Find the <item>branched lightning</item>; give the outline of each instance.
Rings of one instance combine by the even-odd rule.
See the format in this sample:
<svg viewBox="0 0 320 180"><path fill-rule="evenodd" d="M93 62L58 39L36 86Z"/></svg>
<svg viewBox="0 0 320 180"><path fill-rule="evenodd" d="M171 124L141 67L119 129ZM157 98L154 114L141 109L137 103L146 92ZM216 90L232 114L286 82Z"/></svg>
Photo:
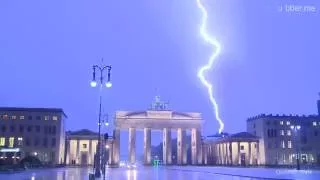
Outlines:
<svg viewBox="0 0 320 180"><path fill-rule="evenodd" d="M219 133L223 133L222 132L224 128L224 124L219 115L219 108L217 103L213 95L213 91L212 84L206 80L205 75L204 77L205 72L211 69L215 60L220 53L221 48L219 42L212 37L207 33L207 24L208 14L204 6L201 2L201 0L196 0L198 8L201 10L202 14L202 19L200 28L200 32L205 41L206 41L213 46L214 51L210 57L208 63L199 69L198 74L197 74L202 83L208 90L209 98L213 106L215 113L216 120L217 120L220 126L219 129Z"/></svg>

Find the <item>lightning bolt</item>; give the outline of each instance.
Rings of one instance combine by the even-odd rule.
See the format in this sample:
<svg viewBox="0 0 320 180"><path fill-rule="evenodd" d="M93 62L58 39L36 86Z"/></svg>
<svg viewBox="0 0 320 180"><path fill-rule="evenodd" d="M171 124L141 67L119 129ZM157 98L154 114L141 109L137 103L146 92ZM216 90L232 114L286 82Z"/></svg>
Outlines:
<svg viewBox="0 0 320 180"><path fill-rule="evenodd" d="M215 60L220 53L221 49L219 42L212 37L207 33L207 24L208 14L204 6L201 1L202 0L196 0L198 8L201 10L202 14L202 19L200 28L200 32L205 41L212 45L214 50L212 54L209 59L207 64L200 68L197 75L198 77L201 81L203 85L207 88L208 92L209 98L213 106L213 108L215 112L215 116L220 126L219 129L219 133L223 133L222 132L224 128L224 124L222 120L219 115L219 108L217 103L213 95L213 88L211 83L207 81L204 75L206 71L210 70L212 67Z"/></svg>

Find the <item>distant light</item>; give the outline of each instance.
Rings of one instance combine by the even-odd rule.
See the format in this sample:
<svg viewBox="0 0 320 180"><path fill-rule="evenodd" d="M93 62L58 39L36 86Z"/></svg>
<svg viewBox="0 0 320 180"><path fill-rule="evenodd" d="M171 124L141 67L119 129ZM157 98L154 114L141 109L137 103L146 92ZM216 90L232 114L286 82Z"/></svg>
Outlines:
<svg viewBox="0 0 320 180"><path fill-rule="evenodd" d="M90 85L92 86L90 87L96 87L97 86L97 82L95 81L91 81Z"/></svg>
<svg viewBox="0 0 320 180"><path fill-rule="evenodd" d="M298 131L301 127L299 124L297 127Z"/></svg>
<svg viewBox="0 0 320 180"><path fill-rule="evenodd" d="M109 145L104 146L107 148L105 149L109 149L110 148Z"/></svg>
<svg viewBox="0 0 320 180"><path fill-rule="evenodd" d="M2 148L4 149L0 149L0 152L18 152L21 150L18 148Z"/></svg>
<svg viewBox="0 0 320 180"><path fill-rule="evenodd" d="M36 157L38 153L36 152L34 152L34 154Z"/></svg>
<svg viewBox="0 0 320 180"><path fill-rule="evenodd" d="M112 87L112 84L109 80L106 84L107 89L108 88Z"/></svg>
<svg viewBox="0 0 320 180"><path fill-rule="evenodd" d="M107 126L109 126L109 123L107 122L104 124Z"/></svg>
<svg viewBox="0 0 320 180"><path fill-rule="evenodd" d="M294 127L295 126L291 125L291 129L294 129Z"/></svg>

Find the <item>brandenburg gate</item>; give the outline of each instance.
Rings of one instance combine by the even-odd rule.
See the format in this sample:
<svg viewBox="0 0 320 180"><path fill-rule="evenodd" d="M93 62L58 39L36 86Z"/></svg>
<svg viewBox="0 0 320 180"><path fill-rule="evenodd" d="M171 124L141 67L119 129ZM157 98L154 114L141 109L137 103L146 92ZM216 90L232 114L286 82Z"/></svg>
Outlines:
<svg viewBox="0 0 320 180"><path fill-rule="evenodd" d="M129 163L136 163L136 157L135 151L136 143L136 130L144 130L144 165L151 165L151 131L153 130L162 131L163 135L163 164L168 165L172 164L172 151L171 136L174 130L177 134L177 164L182 165L187 164L187 151L186 132L191 130L191 162L193 165L202 164L202 150L201 133L202 119L200 113L183 113L167 110L166 104L161 102L159 96L156 96L155 101L150 110L137 112L127 111L117 111L115 119L114 142L113 159L113 164L119 164L120 160L120 143L121 139L120 135L120 131L125 130L129 130L129 142L128 147L129 155L128 159Z"/></svg>

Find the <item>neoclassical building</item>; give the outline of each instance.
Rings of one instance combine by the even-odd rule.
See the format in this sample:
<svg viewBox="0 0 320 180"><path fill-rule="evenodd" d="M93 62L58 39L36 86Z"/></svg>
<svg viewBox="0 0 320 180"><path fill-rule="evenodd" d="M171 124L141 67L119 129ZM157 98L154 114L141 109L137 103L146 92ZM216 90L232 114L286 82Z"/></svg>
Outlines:
<svg viewBox="0 0 320 180"><path fill-rule="evenodd" d="M84 129L77 131L72 131L74 132L69 131L65 134L67 135L66 142L66 164L69 165L93 165L94 161L94 155L96 152L96 147L98 143L98 133L93 132L89 130Z"/></svg>
<svg viewBox="0 0 320 180"><path fill-rule="evenodd" d="M247 132L241 132L236 134L228 135L222 135L218 137L207 137L203 142L203 146L206 155L205 160L205 165L226 165L230 166L235 165L243 165L241 166L250 165L260 165L259 158L260 160L259 145L259 138Z"/></svg>
<svg viewBox="0 0 320 180"><path fill-rule="evenodd" d="M149 110L143 111L116 111L114 136L113 161L115 164L119 164L120 158L120 143L121 139L120 135L120 131L129 131L129 138L128 151L129 153L128 162L132 163L136 163L136 152L135 148L136 144L136 131L140 130L144 132L144 165L151 165L151 131L153 130L162 131L163 137L163 159L162 161L164 165L169 165L173 163L171 138L173 133L177 133L177 164L182 165L187 164L187 156L186 135L188 130L191 134L191 161L193 165L202 164L203 162L201 136L202 120L201 113L191 112L179 112L168 110L167 103L160 101L160 97L156 95L154 102Z"/></svg>

